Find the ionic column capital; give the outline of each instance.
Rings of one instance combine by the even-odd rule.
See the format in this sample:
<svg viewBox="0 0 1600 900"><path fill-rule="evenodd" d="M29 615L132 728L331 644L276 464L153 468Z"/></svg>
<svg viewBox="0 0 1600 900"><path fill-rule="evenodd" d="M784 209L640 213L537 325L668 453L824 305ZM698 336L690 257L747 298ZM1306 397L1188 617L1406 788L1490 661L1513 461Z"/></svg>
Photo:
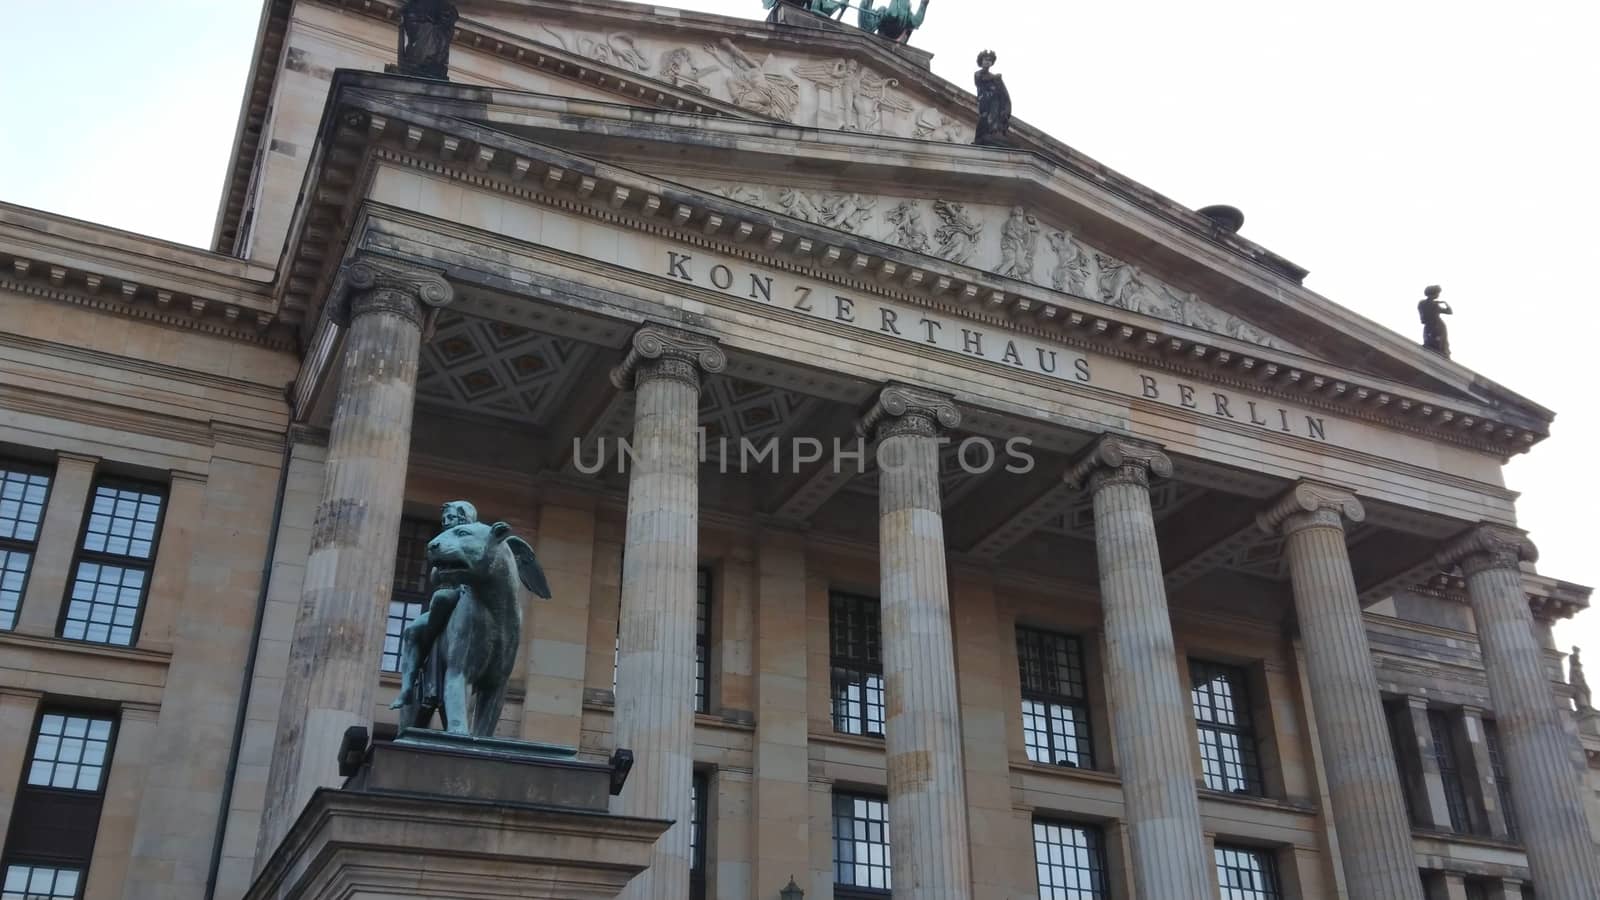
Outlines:
<svg viewBox="0 0 1600 900"><path fill-rule="evenodd" d="M683 381L698 389L701 375L721 372L726 366L726 356L714 338L654 323L646 323L633 333L628 351L623 360L610 374L611 383L620 390L632 390L645 380L664 378Z"/></svg>
<svg viewBox="0 0 1600 900"><path fill-rule="evenodd" d="M345 326L357 318L370 313L387 312L405 317L421 328L424 321L424 310L448 306L454 299L453 287L440 271L395 258L371 253L359 253L345 263L336 280L330 314L337 324Z"/></svg>
<svg viewBox="0 0 1600 900"><path fill-rule="evenodd" d="M1363 522L1365 515L1364 508L1352 492L1335 486L1302 479L1255 517L1258 527L1267 533L1288 535L1308 527L1325 527L1342 529L1345 520L1355 523Z"/></svg>
<svg viewBox="0 0 1600 900"><path fill-rule="evenodd" d="M1130 483L1148 487L1150 476L1169 477L1173 470L1171 461L1158 444L1114 434L1105 434L1065 473L1064 482L1073 487L1087 486L1092 493L1109 484Z"/></svg>
<svg viewBox="0 0 1600 900"><path fill-rule="evenodd" d="M910 434L935 438L941 431L954 429L960 425L961 415L952 397L943 394L902 384L891 384L881 389L870 408L866 410L856 424L857 434L881 439L900 434Z"/></svg>
<svg viewBox="0 0 1600 900"><path fill-rule="evenodd" d="M1522 530L1506 526L1485 523L1475 526L1452 540L1436 555L1435 560L1441 570L1449 571L1459 565L1464 575L1470 576L1484 570L1498 568L1520 571L1520 562L1535 562L1538 556L1537 549Z"/></svg>

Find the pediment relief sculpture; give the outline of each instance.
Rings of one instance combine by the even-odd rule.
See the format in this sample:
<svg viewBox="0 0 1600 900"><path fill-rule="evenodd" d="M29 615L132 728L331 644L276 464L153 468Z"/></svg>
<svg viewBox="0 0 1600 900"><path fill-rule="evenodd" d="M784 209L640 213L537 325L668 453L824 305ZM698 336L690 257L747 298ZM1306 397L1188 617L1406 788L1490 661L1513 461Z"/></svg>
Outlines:
<svg viewBox="0 0 1600 900"><path fill-rule="evenodd" d="M1087 244L1075 232L1053 227L1025 208L944 200L924 200L751 184L700 186L720 196L811 223L862 236L961 265L981 267L999 275L1194 328L1275 349L1298 349L1239 317L1207 303L1195 293L1159 280L1140 267ZM1039 261L1040 244L1047 245L1052 261Z"/></svg>
<svg viewBox="0 0 1600 900"><path fill-rule="evenodd" d="M695 37L680 30L666 36L620 31L593 32L573 29L563 23L539 24L531 29L533 39L604 64L616 66L765 116L795 125L954 143L970 143L974 132L965 112L943 108L930 97L916 97L913 86L850 57L820 57L758 51L748 42L709 32ZM514 32L530 32L528 24L486 16L485 21Z"/></svg>

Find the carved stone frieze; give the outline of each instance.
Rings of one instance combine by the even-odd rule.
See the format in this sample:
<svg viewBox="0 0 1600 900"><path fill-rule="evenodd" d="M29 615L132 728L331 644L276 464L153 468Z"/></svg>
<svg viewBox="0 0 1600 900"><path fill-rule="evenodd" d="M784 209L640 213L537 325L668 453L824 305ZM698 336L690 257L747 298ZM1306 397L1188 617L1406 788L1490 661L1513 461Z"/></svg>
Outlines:
<svg viewBox="0 0 1600 900"><path fill-rule="evenodd" d="M705 44L703 50L715 59L726 76L723 83L728 99L738 107L787 122L794 122L796 109L800 100L799 82L780 72L772 56L763 56L759 60L740 49L731 39L723 38L715 42Z"/></svg>
<svg viewBox="0 0 1600 900"><path fill-rule="evenodd" d="M857 434L881 439L897 434L914 434L933 437L943 430L952 430L960 425L961 415L953 399L945 395L908 385L891 384L880 391L872 406L868 408L856 425Z"/></svg>
<svg viewBox="0 0 1600 900"><path fill-rule="evenodd" d="M713 338L652 323L641 327L633 335L628 352L620 364L610 374L611 383L620 390L633 390L636 379L655 377L672 378L685 381L698 388L700 374L716 374L726 368L726 356Z"/></svg>
<svg viewBox="0 0 1600 900"><path fill-rule="evenodd" d="M884 112L911 113L915 106L893 92L899 84L898 79L882 77L863 67L854 59L838 58L831 60L804 63L790 68L795 75L814 85L818 95L816 124L820 127L836 127L846 131L882 133Z"/></svg>
<svg viewBox="0 0 1600 900"><path fill-rule="evenodd" d="M1257 526L1269 535L1287 534L1307 526L1343 527L1343 522L1359 523L1365 520L1365 509L1354 494L1338 487L1305 480L1299 482L1256 517Z"/></svg>
<svg viewBox="0 0 1600 900"><path fill-rule="evenodd" d="M1027 281L1033 281L1033 270L1038 238L1041 229L1036 218L1020 206L1013 207L1001 233L1001 255L996 274Z"/></svg>
<svg viewBox="0 0 1600 900"><path fill-rule="evenodd" d="M931 247L929 237L922 219L922 211L915 201L901 201L884 216L893 229L884 239L888 242L905 249L920 253L931 253Z"/></svg>
<svg viewBox="0 0 1600 900"><path fill-rule="evenodd" d="M677 47L666 52L661 57L657 75L668 84L703 94L709 94L712 88L701 80L709 74L720 70L721 66L714 63L703 66L699 65L694 50L688 47Z"/></svg>
<svg viewBox="0 0 1600 900"><path fill-rule="evenodd" d="M1081 296L1086 289L1088 274L1088 258L1082 247L1068 231L1054 231L1049 236L1049 242L1058 262L1051 272L1051 285L1053 289Z"/></svg>
<svg viewBox="0 0 1600 900"><path fill-rule="evenodd" d="M1157 444L1113 434L1105 434L1065 474L1063 480L1070 486L1077 488L1088 487L1092 492L1110 484L1131 483L1148 486L1151 475L1162 478L1170 476L1173 470L1171 460Z"/></svg>
<svg viewBox="0 0 1600 900"><path fill-rule="evenodd" d="M648 74L652 68L650 57L640 49L638 42L632 35L614 32L602 35L591 35L579 33L564 34L546 26L541 26L542 33L562 48L602 63L628 69L641 74Z"/></svg>

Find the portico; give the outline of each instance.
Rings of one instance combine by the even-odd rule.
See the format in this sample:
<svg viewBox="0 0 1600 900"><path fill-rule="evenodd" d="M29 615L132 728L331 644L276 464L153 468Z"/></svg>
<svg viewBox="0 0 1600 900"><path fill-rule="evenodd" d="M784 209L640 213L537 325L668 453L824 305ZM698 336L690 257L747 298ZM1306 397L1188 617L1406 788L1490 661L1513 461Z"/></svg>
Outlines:
<svg viewBox="0 0 1600 900"><path fill-rule="evenodd" d="M311 348L294 391L300 415L339 434L374 430L379 412L355 393L389 363L360 357L359 318L344 327L333 313L361 291L367 269L433 274L448 286L428 295L413 275L411 331L395 339L419 353L417 432L390 416L384 439L425 462L421 475L392 459L386 489L420 500L455 470L450 433L504 434L501 452L471 461L481 479L526 478L527 495L622 512L615 690L609 697L592 658L568 660L566 678L585 685L583 740L629 747L641 761L622 803L630 814L679 820L627 897L677 898L696 858L687 827L707 720L694 714L696 574L710 558L734 582L758 569L758 623L722 623L760 648L755 662L726 663L722 728L753 714L753 730L729 732L755 761L736 793L755 799L756 847L799 841L818 890L831 887L840 861L815 831L831 785L884 791L896 897L1000 896L1019 887L978 848L1031 845L1025 806L1047 810L1062 787L1118 838L1113 850L1136 897L1207 896L1222 845L1271 846L1304 896L1421 900L1423 887L1362 608L1475 555L1460 542L1515 528L1510 495L1499 483L1499 460L1537 437L1535 415L1436 387L1445 372L1384 376L1345 370L1286 340L1247 340L1009 279L650 176L650 143L695 145L666 120L630 134L629 165L591 160L593 140L541 96L494 96L497 128L453 116L447 99L400 105L392 82L342 74L322 137L340 150L312 173L289 245ZM1105 723L1094 765L1048 773L1016 749L975 748L962 711L969 692L1009 680L974 682L961 655L985 601L989 651L1009 656L1010 622L1068 626L1091 636ZM1545 800L1570 811L1526 862L1543 896L1576 897L1597 877L1584 869L1577 780L1555 762L1570 753L1512 565L1470 563L1473 610L1521 620L1483 658L1493 696L1549 711L1541 721L1502 728L1515 784L1554 784ZM882 738L830 736L829 634L807 624L805 664L776 665L772 622L825 619L836 590L875 593L882 608ZM1214 656L1259 673L1269 750L1257 788L1218 788L1196 744L1189 660ZM302 759L307 738L371 720L374 697L353 695L325 722L301 702L329 672L291 668L275 757ZM777 471L754 475L699 449L721 440L814 440L820 460L782 453ZM781 152L765 125L704 124L756 158ZM1090 209L1081 188L1038 183L1120 228L1172 229L1128 210ZM363 625L346 649L353 668L377 669L382 634ZM810 825L777 815L765 802L803 784L811 796ZM1197 642L1193 622L1236 622L1248 638ZM1196 260L1247 283L1262 276L1201 246ZM1272 817L1292 841L1236 826L1241 807ZM373 547L397 544L398 515L365 518ZM332 475L342 444L331 438L321 521L342 503ZM979 472L962 465L964 437L1001 449ZM328 222L352 222L343 258L328 253ZM860 433L868 449L864 466L834 457ZM821 154L848 155L869 138L837 135ZM601 611L580 601L592 651ZM1011 772L1009 788L982 780L980 771Z"/></svg>

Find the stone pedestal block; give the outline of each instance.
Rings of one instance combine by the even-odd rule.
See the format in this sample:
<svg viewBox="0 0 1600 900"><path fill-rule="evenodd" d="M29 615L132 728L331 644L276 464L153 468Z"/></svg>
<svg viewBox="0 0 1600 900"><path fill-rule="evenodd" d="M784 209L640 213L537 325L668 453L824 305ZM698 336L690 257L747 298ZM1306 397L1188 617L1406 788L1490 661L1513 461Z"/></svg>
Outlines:
<svg viewBox="0 0 1600 900"><path fill-rule="evenodd" d="M433 900L610 900L648 865L654 844L671 822L611 815L605 809L616 776L610 766L576 760L570 751L507 740L458 738L427 732L406 732L397 742L373 744L362 766L341 789L319 788L262 870L244 900L398 900L412 897Z"/></svg>

